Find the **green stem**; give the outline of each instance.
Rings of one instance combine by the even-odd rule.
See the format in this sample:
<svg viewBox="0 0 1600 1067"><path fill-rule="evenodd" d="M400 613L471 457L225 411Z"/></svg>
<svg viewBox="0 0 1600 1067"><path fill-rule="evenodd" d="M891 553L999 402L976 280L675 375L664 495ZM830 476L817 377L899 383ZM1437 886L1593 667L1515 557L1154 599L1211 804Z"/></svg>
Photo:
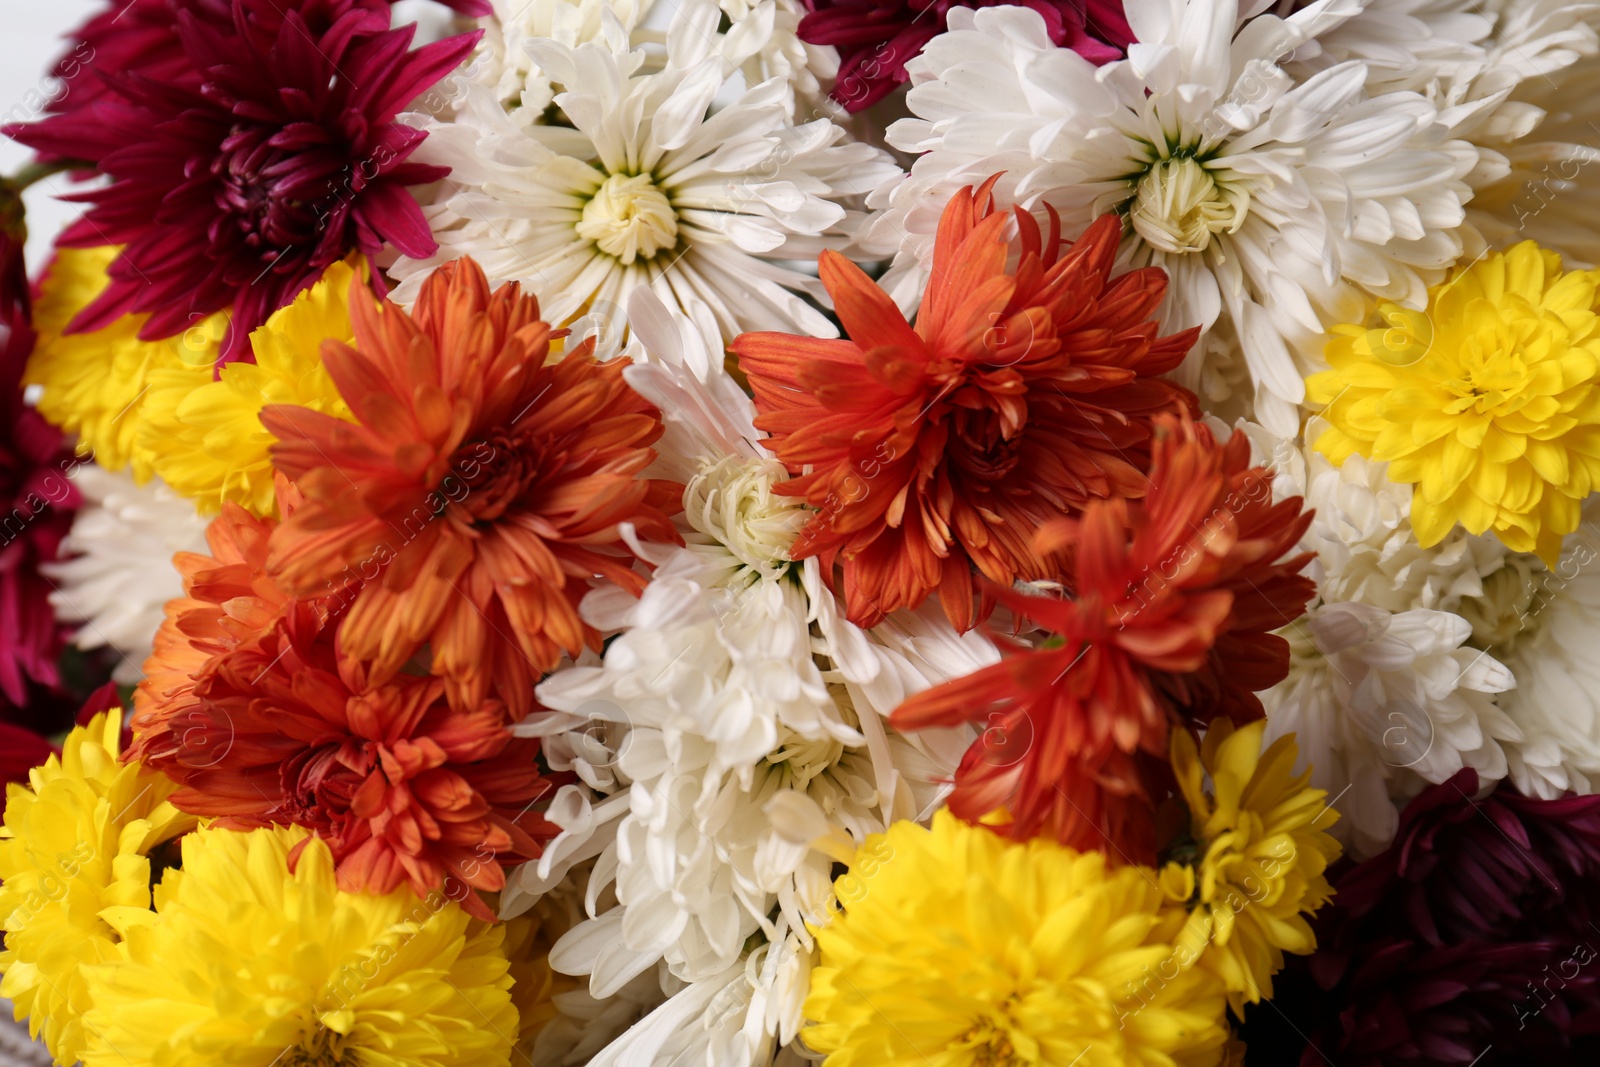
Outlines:
<svg viewBox="0 0 1600 1067"><path fill-rule="evenodd" d="M13 176L4 180L13 192L19 193L39 181L57 174L71 170L88 169L93 165L81 161L68 160L45 163L36 160L27 164Z"/></svg>

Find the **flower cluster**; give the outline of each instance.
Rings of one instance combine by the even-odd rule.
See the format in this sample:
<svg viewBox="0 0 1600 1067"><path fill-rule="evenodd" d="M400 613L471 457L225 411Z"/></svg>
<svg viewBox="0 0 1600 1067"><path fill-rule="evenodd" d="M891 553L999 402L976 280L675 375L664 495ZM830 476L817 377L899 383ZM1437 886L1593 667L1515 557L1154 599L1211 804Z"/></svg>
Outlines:
<svg viewBox="0 0 1600 1067"><path fill-rule="evenodd" d="M0 126L34 158L0 186L0 526L0 997L28 1027L0 1037L66 1067L250 1064L260 1067L688 1067L1452 1065L1591 1063L1600 1047L1600 361L1599 6L1577 0L526 0L100 0L30 101ZM23 189L37 182L82 209L28 270Z"/></svg>

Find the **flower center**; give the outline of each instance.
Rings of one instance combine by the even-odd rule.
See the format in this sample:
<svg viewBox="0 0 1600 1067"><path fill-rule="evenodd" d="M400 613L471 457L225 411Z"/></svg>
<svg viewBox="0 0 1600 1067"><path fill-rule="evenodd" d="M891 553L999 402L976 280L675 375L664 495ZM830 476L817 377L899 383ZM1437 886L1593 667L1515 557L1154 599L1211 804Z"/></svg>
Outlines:
<svg viewBox="0 0 1600 1067"><path fill-rule="evenodd" d="M632 176L618 174L607 177L584 208L576 229L579 236L594 243L601 251L616 258L624 265L632 264L638 258L649 259L662 249L675 245L678 231L677 218L669 200L646 175Z"/></svg>
<svg viewBox="0 0 1600 1067"><path fill-rule="evenodd" d="M280 177L289 153L270 144L273 129L236 125L218 156L211 162L214 204L234 222L232 227L216 229L215 239L240 244L275 262L283 247L314 244L330 216L345 210L339 194L346 199L361 191L365 183L361 174L350 174L345 190L340 188L335 177L307 186L296 168L293 178Z"/></svg>
<svg viewBox="0 0 1600 1067"><path fill-rule="evenodd" d="M1461 376L1443 382L1444 387L1457 398L1446 405L1445 411L1450 414L1460 414L1470 410L1481 414L1510 413L1521 407L1530 397L1533 377L1526 361L1513 349L1464 354Z"/></svg>
<svg viewBox="0 0 1600 1067"><path fill-rule="evenodd" d="M778 577L788 569L790 548L811 515L799 498L776 495L772 487L786 478L782 465L775 460L727 457L716 463L708 463L689 481L684 494L685 515L691 526L727 548L739 561L765 578Z"/></svg>
<svg viewBox="0 0 1600 1067"><path fill-rule="evenodd" d="M1482 597L1463 598L1457 611L1473 627L1469 644L1503 658L1510 654L1516 644L1534 637L1547 599L1546 586L1551 577L1530 558L1512 555L1507 557L1505 565L1482 579Z"/></svg>
<svg viewBox="0 0 1600 1067"><path fill-rule="evenodd" d="M766 756L767 762L785 774L789 788L804 789L810 782L828 772L843 756L846 747L840 742L830 737L809 740L798 735L792 735Z"/></svg>
<svg viewBox="0 0 1600 1067"><path fill-rule="evenodd" d="M1007 1032L990 1019L982 1019L957 1039L952 1048L970 1052L972 1067L1020 1067L1025 1062L1017 1054L1014 1046Z"/></svg>
<svg viewBox="0 0 1600 1067"><path fill-rule="evenodd" d="M538 473L538 458L524 443L505 433L493 433L486 439L465 443L453 454L449 472L434 493L431 503L436 512L453 505L459 518L472 525L492 523L517 501Z"/></svg>
<svg viewBox="0 0 1600 1067"><path fill-rule="evenodd" d="M279 1067L355 1067L357 1060L355 1050L345 1047L346 1037L320 1026L302 1038L301 1043L282 1054L276 1062Z"/></svg>
<svg viewBox="0 0 1600 1067"><path fill-rule="evenodd" d="M1208 247L1214 234L1236 232L1244 221L1249 205L1248 192L1227 182L1219 182L1205 166L1193 158L1159 160L1140 180L1130 213L1130 221L1135 231L1151 246L1170 253L1198 252Z"/></svg>

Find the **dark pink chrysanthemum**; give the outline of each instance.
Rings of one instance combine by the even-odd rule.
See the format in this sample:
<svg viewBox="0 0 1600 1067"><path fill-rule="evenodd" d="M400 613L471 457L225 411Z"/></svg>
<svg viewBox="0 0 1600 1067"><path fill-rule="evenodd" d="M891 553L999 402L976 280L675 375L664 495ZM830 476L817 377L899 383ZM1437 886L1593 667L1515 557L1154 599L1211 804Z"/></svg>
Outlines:
<svg viewBox="0 0 1600 1067"><path fill-rule="evenodd" d="M806 0L810 11L799 24L798 35L807 43L836 46L840 55L840 67L832 97L852 113L869 107L908 79L906 65L933 37L945 31L948 12L953 8L1016 4L1035 10L1044 20L1053 44L1071 49L1097 65L1120 57L1134 38L1125 15L1122 0Z"/></svg>
<svg viewBox="0 0 1600 1067"><path fill-rule="evenodd" d="M18 216L0 219L0 718L31 725L59 683L57 661L64 634L47 599L53 585L39 571L39 564L54 560L81 498L68 476L75 462L61 434L23 401L22 374L35 337L30 322L28 285L23 260L19 205L8 193L0 214Z"/></svg>
<svg viewBox="0 0 1600 1067"><path fill-rule="evenodd" d="M32 125L8 126L5 132L43 154L85 160L110 179L105 186L69 197L93 205L59 240L65 246L125 245L106 290L71 322L70 331L96 330L128 312L149 314L140 336L152 339L179 334L197 317L229 309L232 319L222 358L248 358L247 334L352 250L373 255L386 245L418 258L436 250L420 208L405 187L441 179L449 169L407 161L426 134L396 122L395 114L467 56L479 35L471 33L410 50L415 26L390 29L366 0L324 0L292 6L268 0L232 0L227 21L180 4L175 29L189 73L162 80L145 73L98 70L107 87L100 99Z"/></svg>
<svg viewBox="0 0 1600 1067"><path fill-rule="evenodd" d="M198 88L202 79L186 55L177 32L178 15L185 10L214 25L226 28L232 21L231 0L111 0L70 34L67 49L50 71L59 86L42 104L43 110L56 114L77 110L106 95L108 83L97 72L136 72L164 84ZM390 25L389 0L256 0L247 6L251 18L265 31L275 33L287 12L296 11L318 33L344 10L356 6L370 11L374 29L381 30ZM445 5L470 16L488 15L492 10L487 0L439 0Z"/></svg>

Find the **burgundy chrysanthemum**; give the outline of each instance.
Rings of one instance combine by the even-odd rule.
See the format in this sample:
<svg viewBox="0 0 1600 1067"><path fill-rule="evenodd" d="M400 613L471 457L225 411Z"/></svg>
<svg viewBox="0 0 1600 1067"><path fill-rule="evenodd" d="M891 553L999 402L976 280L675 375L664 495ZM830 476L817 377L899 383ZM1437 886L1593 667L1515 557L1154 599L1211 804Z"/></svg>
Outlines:
<svg viewBox="0 0 1600 1067"><path fill-rule="evenodd" d="M38 106L51 114L77 110L106 95L108 83L98 72L136 72L164 84L198 88L202 79L185 53L177 31L178 13L186 11L224 30L232 21L231 0L109 0L104 9L91 17L69 35L67 49L50 71L59 84L53 93L39 101ZM316 32L325 29L344 9L361 8L371 12L373 30L384 30L390 23L389 6L397 0L254 0L245 6L251 18L266 32L276 33L288 11L297 11ZM438 0L450 8L474 17L492 13L488 0Z"/></svg>
<svg viewBox="0 0 1600 1067"><path fill-rule="evenodd" d="M64 634L47 599L53 585L39 572L38 565L55 559L81 499L69 476L75 462L60 433L23 401L23 368L33 344L27 277L23 260L19 201L6 189L0 211L0 269L0 720L37 729L45 704L59 704L52 694L59 684L57 661Z"/></svg>
<svg viewBox="0 0 1600 1067"><path fill-rule="evenodd" d="M948 10L959 7L981 8L1001 4L1020 4L1041 14L1054 44L1071 49L1097 65L1120 57L1134 38L1120 0L806 0L810 11L799 24L798 35L807 43L836 46L840 55L840 70L831 96L852 113L871 106L908 79L906 63L920 53L929 41L946 29Z"/></svg>
<svg viewBox="0 0 1600 1067"><path fill-rule="evenodd" d="M1395 841L1387 852L1347 871L1338 881L1333 907L1319 917L1317 955L1292 965L1276 1006L1302 1036L1300 1067L1332 1061L1343 1067L1481 1067L1538 1062L1544 1067L1594 1062L1600 1032L1600 795L1543 800L1525 798L1506 785L1479 801L1477 773L1469 768L1418 796L1404 811ZM1258 1010L1252 1022L1274 1022ZM1269 1062L1293 1062L1279 1054Z"/></svg>
<svg viewBox="0 0 1600 1067"><path fill-rule="evenodd" d="M61 235L64 246L125 245L123 255L110 267L111 285L68 326L71 331L97 330L126 313L148 313L141 335L151 340L180 333L198 317L229 309L232 320L222 359L249 358L248 333L351 250L373 255L387 244L410 256L429 256L437 247L408 186L440 179L449 169L406 161L426 134L393 121L398 112L468 55L479 35L466 34L409 51L415 26L388 29L386 11L369 0L312 0L293 6L270 0L232 0L223 19L217 13L222 0L172 0L182 62L174 73L170 58L116 72L99 59L94 65L106 88L99 98L31 125L9 125L4 132L43 154L87 161L111 180L105 186L68 197L93 205L84 218ZM109 23L100 37L115 38Z"/></svg>

